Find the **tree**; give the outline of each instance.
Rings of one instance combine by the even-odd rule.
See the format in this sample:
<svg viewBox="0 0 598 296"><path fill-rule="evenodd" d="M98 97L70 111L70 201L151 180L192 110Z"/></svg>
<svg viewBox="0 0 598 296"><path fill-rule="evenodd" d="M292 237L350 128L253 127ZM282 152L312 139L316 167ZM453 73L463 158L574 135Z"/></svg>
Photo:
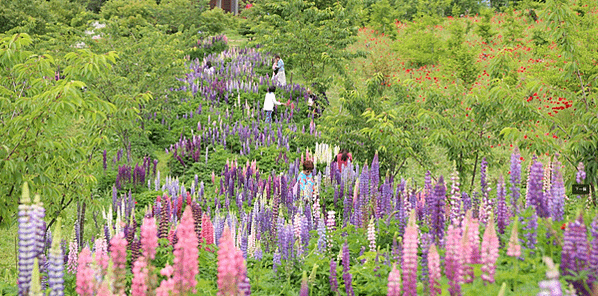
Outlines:
<svg viewBox="0 0 598 296"><path fill-rule="evenodd" d="M94 157L109 141L119 124L127 124L137 118L136 106L148 99L149 93L127 98L117 109L117 104L98 97L95 89L85 89L89 82L105 76L117 59L115 51L99 55L87 50L79 50L66 54L64 61L58 61L48 54L36 54L27 50L33 41L28 34L17 34L0 39L0 134L3 140L0 151L0 225L10 225L14 220L20 193L21 184L27 180L33 190L40 193L50 217L55 218L75 199L88 199L95 180L93 173L98 167L99 157ZM63 70L57 71L60 64Z"/></svg>

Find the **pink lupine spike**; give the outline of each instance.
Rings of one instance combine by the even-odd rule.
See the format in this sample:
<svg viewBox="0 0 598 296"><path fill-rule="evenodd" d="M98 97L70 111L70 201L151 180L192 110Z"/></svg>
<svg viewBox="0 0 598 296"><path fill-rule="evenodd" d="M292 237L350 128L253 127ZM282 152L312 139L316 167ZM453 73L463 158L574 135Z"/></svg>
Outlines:
<svg viewBox="0 0 598 296"><path fill-rule="evenodd" d="M214 244L214 228L212 223L208 215L204 212L202 218L201 239L201 243L206 244L206 250L211 251L209 247L207 247L208 246Z"/></svg>
<svg viewBox="0 0 598 296"><path fill-rule="evenodd" d="M415 222L415 211L411 211L409 222L404 235L404 250L402 267L404 283L404 294L405 296L417 294L417 276L418 262L417 258L418 244L418 235L417 226Z"/></svg>
<svg viewBox="0 0 598 296"><path fill-rule="evenodd" d="M515 257L520 257L521 255L521 246L519 242L518 233L518 219L515 219L515 222L512 228L511 234L508 245L507 254L508 256Z"/></svg>
<svg viewBox="0 0 598 296"><path fill-rule="evenodd" d="M195 293L195 287L197 283L195 278L198 273L198 243L194 228L194 224L191 207L187 207L184 212L181 222L177 229L177 234L178 240L174 248L174 273L173 278L175 282L175 289L181 296L191 292Z"/></svg>
<svg viewBox="0 0 598 296"><path fill-rule="evenodd" d="M125 283L126 277L126 270L127 242L124 236L124 233L120 232L111 239L110 244L110 253L112 261L114 265L114 288L117 294L120 295L124 294Z"/></svg>
<svg viewBox="0 0 598 296"><path fill-rule="evenodd" d="M149 275L147 267L147 261L144 257L140 257L134 262L133 269L133 277L131 287L131 296L145 296L147 292L148 288L146 281Z"/></svg>
<svg viewBox="0 0 598 296"><path fill-rule="evenodd" d="M440 265L440 258L436 247L434 242L430 247L428 254L428 259L429 281L429 287L431 296L441 295L442 291L440 285L441 274Z"/></svg>
<svg viewBox="0 0 598 296"><path fill-rule="evenodd" d="M150 218L146 217L143 221L141 228L141 244L143 251L143 255L145 258L154 259L155 257L156 249L158 246L157 228L155 218L153 217Z"/></svg>
<svg viewBox="0 0 598 296"><path fill-rule="evenodd" d="M400 271L396 268L396 264L393 264L392 270L389 274L388 279L388 285L387 296L400 296L401 294L401 278Z"/></svg>
<svg viewBox="0 0 598 296"><path fill-rule="evenodd" d="M218 260L218 296L239 295L240 284L245 281L245 264L242 253L239 249L235 247L233 239L229 228L225 225L225 229L219 243Z"/></svg>
<svg viewBox="0 0 598 296"><path fill-rule="evenodd" d="M494 223L489 223L484 233L481 250L482 256L482 273L481 278L485 281L492 283L494 283L494 276L496 268L496 261L498 258L499 241L496 233ZM494 221L492 215L490 221Z"/></svg>
<svg viewBox="0 0 598 296"><path fill-rule="evenodd" d="M95 284L94 272L90 265L92 261L91 254L88 248L86 246L79 255L78 260L76 283L77 284L76 291L78 295L87 296L94 296Z"/></svg>

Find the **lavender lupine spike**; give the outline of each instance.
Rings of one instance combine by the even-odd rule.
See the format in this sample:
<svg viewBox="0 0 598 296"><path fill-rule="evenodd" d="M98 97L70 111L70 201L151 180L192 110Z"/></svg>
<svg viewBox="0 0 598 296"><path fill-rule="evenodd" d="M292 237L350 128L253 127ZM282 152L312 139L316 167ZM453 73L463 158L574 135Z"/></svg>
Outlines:
<svg viewBox="0 0 598 296"><path fill-rule="evenodd" d="M518 148L516 147L513 152L511 156L510 174L510 178L511 188L510 187L511 195L511 202L513 210L512 214L515 215L519 212L518 209L518 200L520 196L521 171L521 156Z"/></svg>
<svg viewBox="0 0 598 296"><path fill-rule="evenodd" d="M323 254L327 247L326 230L324 220L323 218L318 220L318 230L317 228L319 238L318 239L318 252Z"/></svg>
<svg viewBox="0 0 598 296"><path fill-rule="evenodd" d="M546 274L547 280L539 282L539 286L541 290L536 296L561 296L563 295L559 278L559 273L558 269L555 265L550 257L543 257L543 261L544 261L548 268Z"/></svg>
<svg viewBox="0 0 598 296"><path fill-rule="evenodd" d="M451 208L450 217L451 223L456 225L460 225L462 219L461 208L461 201L462 197L460 192L459 173L456 171L452 174L451 179L452 183L450 196L451 200Z"/></svg>
<svg viewBox="0 0 598 296"><path fill-rule="evenodd" d="M48 283L50 290L49 296L60 296L64 295L64 259L61 246L60 248L61 236L62 219L58 217L56 224L54 235L51 248L49 252L48 263Z"/></svg>
<svg viewBox="0 0 598 296"><path fill-rule="evenodd" d="M584 166L583 162L579 162L578 167L577 165L576 181L578 184L582 184L586 178L585 166Z"/></svg>
<svg viewBox="0 0 598 296"><path fill-rule="evenodd" d="M553 165L552 184L550 191L550 201L549 199L550 213L553 221L562 221L564 217L564 207L566 198L565 193L565 188L563 178L560 169L561 164L556 160Z"/></svg>
<svg viewBox="0 0 598 296"><path fill-rule="evenodd" d="M589 270L589 250L586 227L583 220L583 218L580 214L579 218L569 224L564 234L564 239L560 269L565 276L574 276ZM567 281L572 284L577 292L583 295L588 295L592 292L585 289L586 286L591 286L591 283L580 280L575 281L571 280Z"/></svg>
<svg viewBox="0 0 598 296"><path fill-rule="evenodd" d="M497 185L497 206L496 210L497 214L496 216L498 231L500 234L504 234L504 231L507 225L507 207L505 198L506 192L505 184L502 175L499 178Z"/></svg>
<svg viewBox="0 0 598 296"><path fill-rule="evenodd" d="M521 229L525 230L525 232L523 236L525 237L526 245L527 249L535 249L535 246L537 242L537 233L538 221L538 217L535 210L534 212L533 209L531 215L528 220L529 221L524 222L525 226Z"/></svg>
<svg viewBox="0 0 598 296"><path fill-rule="evenodd" d="M19 259L18 271L19 295L28 295L30 291L30 287L33 269L33 265L36 254L36 230L31 217L31 200L29 194L29 188L27 182L25 182L22 191L22 196L19 207L19 231L19 249L18 253Z"/></svg>

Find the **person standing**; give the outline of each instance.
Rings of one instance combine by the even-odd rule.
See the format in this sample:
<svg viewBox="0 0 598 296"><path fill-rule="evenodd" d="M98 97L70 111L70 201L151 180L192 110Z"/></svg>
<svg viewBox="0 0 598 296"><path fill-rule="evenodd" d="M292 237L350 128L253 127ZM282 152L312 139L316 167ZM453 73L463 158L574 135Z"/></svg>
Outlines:
<svg viewBox="0 0 598 296"><path fill-rule="evenodd" d="M342 169L348 165L348 161L353 161L352 156L353 155L346 150L347 149L342 149L336 157L336 161L338 165L339 171L342 172Z"/></svg>
<svg viewBox="0 0 598 296"><path fill-rule="evenodd" d="M312 173L314 168L313 161L309 160L305 160L302 164L304 170L298 175L297 183L299 184L300 200L311 200L314 190L315 183L314 178Z"/></svg>
<svg viewBox="0 0 598 296"><path fill-rule="evenodd" d="M284 61L281 59L279 55L276 55L275 58L273 66L273 70L275 74L273 77L273 81L274 81L280 86L286 86L286 76L284 66Z"/></svg>
<svg viewBox="0 0 598 296"><path fill-rule="evenodd" d="M274 106L277 105L282 105L282 103L281 103L276 100L275 93L276 88L274 85L270 86L267 93L265 97L263 108L266 117L265 120L266 123L270 123L272 120L272 113L274 110Z"/></svg>

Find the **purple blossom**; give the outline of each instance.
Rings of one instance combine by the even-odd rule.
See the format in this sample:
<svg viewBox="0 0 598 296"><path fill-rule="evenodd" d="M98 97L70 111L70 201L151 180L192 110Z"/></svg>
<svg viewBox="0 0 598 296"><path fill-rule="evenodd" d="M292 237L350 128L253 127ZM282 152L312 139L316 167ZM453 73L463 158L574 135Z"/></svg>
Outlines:
<svg viewBox="0 0 598 296"><path fill-rule="evenodd" d="M548 206L542 190L543 188L543 170L542 163L538 161L535 161L532 166L530 170L530 174L528 182L528 187L527 206L534 206L538 216L542 218L550 217L549 216Z"/></svg>
<svg viewBox="0 0 598 296"><path fill-rule="evenodd" d="M505 229L507 224L507 207L505 199L506 191L504 180L501 174L499 178L497 185L497 201L496 218L498 230L500 234L504 234Z"/></svg>
<svg viewBox="0 0 598 296"><path fill-rule="evenodd" d="M513 215L518 214L518 201L520 194L521 172L521 168L520 153L518 148L516 147L513 152L511 156L510 174L511 192L511 202L513 209Z"/></svg>
<svg viewBox="0 0 598 296"><path fill-rule="evenodd" d="M440 242L444 236L445 220L445 209L446 189L444 183L443 177L440 176L433 193L433 198L430 199L431 203L429 207L431 215L430 222L431 232L433 235L436 242Z"/></svg>
<svg viewBox="0 0 598 296"><path fill-rule="evenodd" d="M562 274L566 276L574 276L589 270L589 250L586 227L583 221L583 217L579 215L579 218L569 224L564 234L564 242L561 257L561 265L560 265ZM584 288L591 285L590 283L586 283L582 280L568 280L569 283L573 285L577 292L585 295L591 293Z"/></svg>

